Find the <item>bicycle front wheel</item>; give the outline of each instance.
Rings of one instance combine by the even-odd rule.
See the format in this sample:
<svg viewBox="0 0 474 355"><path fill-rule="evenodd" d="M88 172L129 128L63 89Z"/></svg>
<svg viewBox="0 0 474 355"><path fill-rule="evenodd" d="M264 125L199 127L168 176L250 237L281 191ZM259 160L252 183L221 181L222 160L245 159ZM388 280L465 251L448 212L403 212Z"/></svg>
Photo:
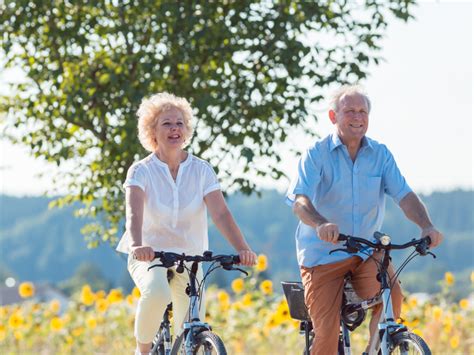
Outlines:
<svg viewBox="0 0 474 355"><path fill-rule="evenodd" d="M152 347L150 351L150 355L169 355L165 352L164 341L164 331L162 326L160 326L159 330L155 337L155 338L152 343Z"/></svg>
<svg viewBox="0 0 474 355"><path fill-rule="evenodd" d="M392 338L393 349L391 354L398 355L410 355L414 354L425 355L431 355L431 351L425 341L419 336L413 333L407 332L403 332L401 333L395 334Z"/></svg>
<svg viewBox="0 0 474 355"><path fill-rule="evenodd" d="M210 331L203 331L197 335L196 340L196 345L193 352L193 355L227 355L225 347L221 339L214 333ZM184 334L182 333L176 340L173 346L171 354L174 355L182 355L186 354L184 346Z"/></svg>

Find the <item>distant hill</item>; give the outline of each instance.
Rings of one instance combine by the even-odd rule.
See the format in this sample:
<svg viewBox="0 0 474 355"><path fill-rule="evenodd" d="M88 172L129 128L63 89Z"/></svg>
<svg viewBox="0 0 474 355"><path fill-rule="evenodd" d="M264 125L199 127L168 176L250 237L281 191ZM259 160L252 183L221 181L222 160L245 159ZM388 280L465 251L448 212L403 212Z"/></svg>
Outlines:
<svg viewBox="0 0 474 355"><path fill-rule="evenodd" d="M87 222L73 217L73 207L48 210L49 199L40 197L29 197L19 198L2 195L0 199L0 275L11 274L20 280L60 282L71 277L80 264L86 261L95 264L114 285L126 284L127 275L125 257L117 253L110 246L105 245L93 250L88 250L79 229ZM438 259L420 258L408 267L402 278L406 289L432 291L436 286L435 281L440 279L446 270L454 272L461 277L466 276L474 269L474 221L473 214L474 192L457 190L449 192L436 192L422 198L428 207L434 222L446 235L446 241L441 248L435 249ZM250 243L257 252L264 253L269 257L270 265L268 275L276 281L298 279L298 269L295 256L294 232L297 222L290 209L284 202L283 196L277 192L269 190L262 192L261 198L237 194L229 197L228 203L236 219ZM401 210L390 200L387 204L386 218L382 231L391 235L397 243L419 236L418 228L412 223L405 219ZM223 252L232 251L225 240L218 233L212 224L210 230L210 244L212 250ZM222 283L235 276L227 272L226 275L216 275L215 281Z"/></svg>

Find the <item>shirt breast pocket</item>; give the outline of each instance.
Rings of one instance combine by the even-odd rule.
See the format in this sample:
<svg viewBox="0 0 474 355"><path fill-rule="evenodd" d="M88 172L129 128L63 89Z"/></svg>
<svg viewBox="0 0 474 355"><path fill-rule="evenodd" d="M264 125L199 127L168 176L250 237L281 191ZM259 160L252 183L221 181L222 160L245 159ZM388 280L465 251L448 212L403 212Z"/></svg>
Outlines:
<svg viewBox="0 0 474 355"><path fill-rule="evenodd" d="M372 176L368 177L364 177L362 183L361 195L361 204L362 210L361 212L365 214L376 213L378 208L381 194L381 186L382 178L379 176Z"/></svg>

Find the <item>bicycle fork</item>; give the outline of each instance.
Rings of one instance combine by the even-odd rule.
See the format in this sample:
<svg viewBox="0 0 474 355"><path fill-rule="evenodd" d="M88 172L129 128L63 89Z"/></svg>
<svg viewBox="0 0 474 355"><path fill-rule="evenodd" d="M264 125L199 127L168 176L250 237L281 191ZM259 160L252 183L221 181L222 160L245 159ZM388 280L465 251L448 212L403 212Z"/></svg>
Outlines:
<svg viewBox="0 0 474 355"><path fill-rule="evenodd" d="M189 292L190 299L190 303L189 316L190 322L184 322L184 330L185 350L186 354L193 354L194 349L195 345L194 337L202 331L205 330L211 330L210 326L206 323L200 321L199 314L199 306L200 299L196 287L196 283L197 263L195 262L191 266L190 281L188 287L187 294Z"/></svg>
<svg viewBox="0 0 474 355"><path fill-rule="evenodd" d="M391 345L388 337L392 334L394 329L400 329L404 327L395 322L391 297L389 288L384 288L381 297L383 306L378 324L378 336L374 335L371 342L369 349L369 354L375 354L380 349L382 355L389 355L389 349Z"/></svg>
<svg viewBox="0 0 474 355"><path fill-rule="evenodd" d="M162 324L164 329L163 340L164 353L167 355L171 353L172 343L170 328L169 315L172 310L172 303L171 303L167 305L164 315Z"/></svg>

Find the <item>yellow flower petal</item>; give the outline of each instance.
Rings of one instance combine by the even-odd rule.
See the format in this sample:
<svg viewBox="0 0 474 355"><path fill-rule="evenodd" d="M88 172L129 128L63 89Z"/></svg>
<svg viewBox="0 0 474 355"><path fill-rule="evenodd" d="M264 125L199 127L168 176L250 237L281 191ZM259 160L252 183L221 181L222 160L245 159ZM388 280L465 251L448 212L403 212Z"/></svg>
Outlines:
<svg viewBox="0 0 474 355"><path fill-rule="evenodd" d="M459 302L460 309L461 308L465 310L469 308L469 300L465 299L461 299Z"/></svg>
<svg viewBox="0 0 474 355"><path fill-rule="evenodd" d="M35 289L33 283L29 282L24 282L20 284L18 289L19 295L23 298L29 298L35 295Z"/></svg>
<svg viewBox="0 0 474 355"><path fill-rule="evenodd" d="M53 317L50 322L50 326L51 330L56 331L58 331L62 329L64 325L64 323L62 319L58 317Z"/></svg>
<svg viewBox="0 0 474 355"><path fill-rule="evenodd" d="M455 335L450 338L450 345L452 349L455 349L459 347L460 341L460 337L457 335Z"/></svg>
<svg viewBox="0 0 474 355"><path fill-rule="evenodd" d="M262 254L260 254L257 259L257 263L255 267L255 269L259 272L265 271L267 269L268 265L268 261L266 255Z"/></svg>
<svg viewBox="0 0 474 355"><path fill-rule="evenodd" d="M264 280L260 285L260 289L263 293L268 295L272 294L273 290L273 285L272 281L268 280Z"/></svg>
<svg viewBox="0 0 474 355"><path fill-rule="evenodd" d="M136 287L134 287L132 291L132 293L131 293L134 298L139 298L141 295L139 289Z"/></svg>
<svg viewBox="0 0 474 355"><path fill-rule="evenodd" d="M454 284L455 280L455 279L454 275L450 272L446 272L445 275L445 281L448 286L450 286Z"/></svg>
<svg viewBox="0 0 474 355"><path fill-rule="evenodd" d="M238 279L234 279L231 284L232 290L237 294L242 292L244 288L244 280L241 278L236 278Z"/></svg>
<svg viewBox="0 0 474 355"><path fill-rule="evenodd" d="M117 289L112 289L109 293L107 297L107 301L111 304L120 302L123 300L123 296L121 290Z"/></svg>

